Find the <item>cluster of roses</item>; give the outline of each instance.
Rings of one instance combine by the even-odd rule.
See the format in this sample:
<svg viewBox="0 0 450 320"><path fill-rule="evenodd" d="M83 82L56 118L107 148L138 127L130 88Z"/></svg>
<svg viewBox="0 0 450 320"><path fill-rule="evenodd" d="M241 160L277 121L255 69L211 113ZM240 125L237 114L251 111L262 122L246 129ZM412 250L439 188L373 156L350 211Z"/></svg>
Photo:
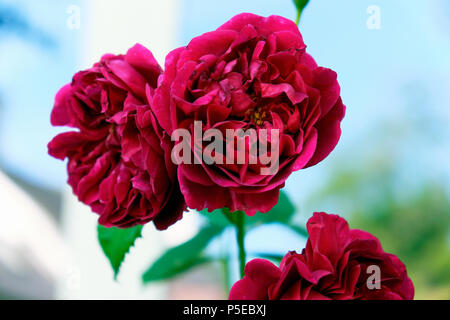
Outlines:
<svg viewBox="0 0 450 320"><path fill-rule="evenodd" d="M267 212L277 203L280 190L291 173L318 164L334 149L340 137L340 123L345 114L336 73L329 69L318 67L313 58L304 51L306 47L296 24L279 16L262 17L251 14L239 14L216 30L193 39L188 46L179 48L167 54L164 73L150 51L138 44L123 55L106 55L90 69L77 73L71 82L58 92L51 118L52 125L73 127L77 130L60 134L49 143L49 154L60 159L68 158L68 182L79 199L99 215L99 224L124 228L153 221L157 229L164 230L182 218L187 208L213 210L226 207L233 211L241 210L250 215ZM303 254L288 253L279 268L265 260L254 260L247 265L245 278L235 284L229 297L234 299L352 299L391 298L412 299L414 290L403 265L397 258L384 252L376 238L362 231L349 231L345 220L333 215L317 214L308 223L310 238ZM280 133L279 146L279 170L272 175L260 175L261 164L173 164L171 154L175 143L171 138L173 131L182 128L192 133L195 121L201 121L204 130L215 129L225 133L226 129L278 129ZM375 263L382 268L381 290L365 291L366 267Z"/></svg>

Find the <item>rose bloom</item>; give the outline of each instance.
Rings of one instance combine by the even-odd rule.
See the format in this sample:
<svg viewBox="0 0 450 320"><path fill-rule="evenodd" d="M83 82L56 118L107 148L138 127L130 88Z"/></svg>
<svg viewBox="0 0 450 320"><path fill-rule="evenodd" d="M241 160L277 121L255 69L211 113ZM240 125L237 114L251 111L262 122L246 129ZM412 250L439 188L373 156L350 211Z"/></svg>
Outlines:
<svg viewBox="0 0 450 320"><path fill-rule="evenodd" d="M253 260L246 265L244 278L236 283L232 288L230 294L230 300L275 300L279 299L288 300L412 300L414 296L414 287L407 274L405 266L396 256L384 252L377 238L367 232L359 230L350 230L346 221L338 216L324 213L315 213L307 225L309 236L306 247L301 255L291 251L285 256L279 268L267 260L259 259ZM376 268L380 270L380 276L379 281L371 278ZM372 285L371 289L368 284Z"/></svg>
<svg viewBox="0 0 450 320"><path fill-rule="evenodd" d="M95 213L99 214L99 224L109 227L115 226L124 228L153 221L157 229L165 229L182 217L185 206L176 178L176 169L170 158L171 142L170 138L160 127L150 108L155 87L162 70L149 50L140 45L136 45L125 55L106 55L90 69L77 73L70 84L63 87L56 96L54 108L51 115L51 123L56 126L68 126L79 130L59 134L48 144L49 154L59 159L68 158L68 181L79 200L90 206Z"/></svg>
<svg viewBox="0 0 450 320"><path fill-rule="evenodd" d="M164 76L160 80L160 85L155 93L153 109L163 128L171 135L178 128L187 129L193 135L195 121L201 121L204 130L218 129L225 138L227 129L257 130L266 129L269 137L271 128L280 130L279 145L279 170L269 175L261 175L261 168L266 166L260 162L250 163L248 155L244 164L234 163L194 164L182 163L178 168L180 187L189 207L199 210L206 208L210 211L227 206L231 211L242 210L252 216L256 211L267 212L277 203L279 192L292 172L315 165L324 159L335 147L341 135L340 123L345 113L345 107L340 97L340 90L336 73L329 69L318 67L313 58L304 51L306 47L295 23L279 16L262 17L246 13L236 16L215 31L207 33L192 40L187 47L176 49L167 56ZM229 141L224 140L225 148L229 148ZM192 154L195 147L192 143Z"/></svg>

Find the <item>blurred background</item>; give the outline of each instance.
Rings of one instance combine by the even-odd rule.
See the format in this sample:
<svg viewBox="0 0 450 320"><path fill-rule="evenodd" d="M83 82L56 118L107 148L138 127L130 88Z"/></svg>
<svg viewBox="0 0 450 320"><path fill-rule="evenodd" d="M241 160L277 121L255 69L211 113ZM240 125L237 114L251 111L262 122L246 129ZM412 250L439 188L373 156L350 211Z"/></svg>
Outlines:
<svg viewBox="0 0 450 320"><path fill-rule="evenodd" d="M237 13L248 12L265 15L277 14L294 20L297 12L291 0L238 0L218 1L196 0L130 0L125 4L117 0L40 0L0 0L0 203L0 299L220 299L226 297L226 286L237 279L237 271L222 277L220 264L207 264L168 281L141 285L141 275L153 260L168 248L183 242L195 234L201 221L199 215L191 213L167 232L158 232L149 224L123 265L117 282L113 280L113 273L96 239L96 217L84 206L78 203L66 184L65 164L48 156L46 146L53 136L65 129L51 128L49 119L55 93L79 70L89 68L104 52L123 53L137 41L152 49L160 64L171 49L187 44L191 38L216 28ZM385 250L398 256L404 262L415 285L417 299L450 299L450 287L450 2L446 0L415 1L399 0L311 0L302 17L300 28L309 51L321 66L329 67L338 73L347 115L342 125L343 135L335 151L319 165L293 174L287 183L286 192L297 207L296 222L302 226L315 210L335 213L347 218L351 227L363 229L379 237ZM303 248L306 239L278 225L267 225L253 230L245 241L249 253L262 251L275 256ZM234 255L235 248L233 230L228 230L208 250L219 251L226 247L229 254Z"/></svg>

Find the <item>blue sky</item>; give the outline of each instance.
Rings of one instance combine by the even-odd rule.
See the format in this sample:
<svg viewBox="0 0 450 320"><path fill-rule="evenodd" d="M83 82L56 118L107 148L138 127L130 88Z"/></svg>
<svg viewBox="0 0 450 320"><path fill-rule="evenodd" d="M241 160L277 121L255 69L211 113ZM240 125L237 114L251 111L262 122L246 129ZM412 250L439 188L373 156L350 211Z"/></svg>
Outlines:
<svg viewBox="0 0 450 320"><path fill-rule="evenodd" d="M450 177L449 150L449 122L450 90L450 2L443 0L426 1L386 0L320 0L311 0L303 15L300 28L309 51L320 65L331 68L338 73L344 102L347 106L347 114L342 125L343 135L335 151L323 162L315 167L295 173L287 182L287 190L300 206L307 193L315 188L338 160L359 158L377 139L372 133L382 121L397 122L401 128L406 114L416 113L418 118L422 114L431 114L440 121L435 125L445 129L439 132L440 139L430 146L427 139L419 139L433 129L424 127L419 119L409 142L403 146L406 160L402 165L409 182L422 173ZM277 14L291 19L295 19L295 10L292 1L275 1L267 0L249 1L231 0L211 3L205 0L184 0L182 12L182 32L180 36L180 45L186 45L191 38L209 30L213 30L234 15L241 12L250 12L262 15ZM369 30L365 24L368 18L367 7L377 5L381 11L381 30ZM416 101L415 95L422 98L420 102Z"/></svg>
<svg viewBox="0 0 450 320"><path fill-rule="evenodd" d="M393 0L319 0L312 0L304 12L301 24L301 30L309 51L321 65L331 68L338 72L344 101L347 106L347 115L343 125L343 137L336 151L321 165L295 174L287 189L292 192L308 189L314 185L327 166L340 156L352 157L351 151L364 139L370 144L369 128L379 119L389 119L401 122L404 114L410 112L406 88L412 84L427 93L421 112L435 114L449 128L450 80L450 6L447 0L419 1ZM0 34L0 89L2 105L0 127L0 160L3 165L40 185L56 187L61 187L66 179L64 164L47 156L46 144L59 129L51 128L49 120L54 94L80 67L78 63L80 33L65 28L66 8L76 2L82 5L83 1L23 1L1 1L18 7L30 19L32 24L49 33L59 44L56 48L46 49L11 36ZM180 0L179 46L184 45L193 37L217 27L234 15L244 11L265 15L276 14L295 19L295 10L290 0L230 0L224 1ZM423 157L423 164L440 168L447 176L450 171L448 160L449 151L439 146L427 153L422 151L432 146L418 145L417 158ZM378 5L381 10L381 30L369 30L366 26L367 15L366 10L369 5ZM448 140L448 129L442 138ZM419 125L416 131L426 130Z"/></svg>
<svg viewBox="0 0 450 320"><path fill-rule="evenodd" d="M57 42L57 47L43 47L38 43L29 41L13 34L0 33L0 95L1 99L0 144L0 161L9 169L38 184L49 186L61 186L65 179L65 170L63 165L52 160L47 154L46 144L57 131L49 125L49 117L55 94L62 85L70 81L71 75L77 71L77 46L79 34L65 27L66 19L66 7L74 1L0 1L0 4L6 4L18 8L24 17L28 18L30 24L44 32Z"/></svg>

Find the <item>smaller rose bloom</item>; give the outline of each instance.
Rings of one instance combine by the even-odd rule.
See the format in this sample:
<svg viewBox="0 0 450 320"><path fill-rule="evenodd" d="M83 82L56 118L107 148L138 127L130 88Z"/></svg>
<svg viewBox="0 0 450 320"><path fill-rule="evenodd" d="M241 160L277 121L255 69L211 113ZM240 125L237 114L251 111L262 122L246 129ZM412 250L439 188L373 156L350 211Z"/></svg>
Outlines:
<svg viewBox="0 0 450 320"><path fill-rule="evenodd" d="M251 260L246 266L244 278L233 285L230 294L230 300L381 300L412 300L414 296L414 286L407 274L405 266L396 256L386 253L376 237L364 231L358 230L350 230L346 221L341 217L324 213L315 213L306 226L310 237L301 255L290 251L283 259L279 267L266 260L260 259Z"/></svg>
<svg viewBox="0 0 450 320"><path fill-rule="evenodd" d="M56 96L54 108L51 115L51 123L56 126L68 126L78 130L57 135L48 145L49 155L62 160L68 158L68 181L79 200L90 206L95 213L99 214L99 223L104 226L125 228L153 221L157 229L165 229L180 219L186 206L176 178L176 168L170 159L171 141L169 136L162 130L151 109L153 93L162 70L149 50L140 45L136 45L128 51L126 55L106 55L90 69L77 73L70 84L63 87Z"/></svg>

